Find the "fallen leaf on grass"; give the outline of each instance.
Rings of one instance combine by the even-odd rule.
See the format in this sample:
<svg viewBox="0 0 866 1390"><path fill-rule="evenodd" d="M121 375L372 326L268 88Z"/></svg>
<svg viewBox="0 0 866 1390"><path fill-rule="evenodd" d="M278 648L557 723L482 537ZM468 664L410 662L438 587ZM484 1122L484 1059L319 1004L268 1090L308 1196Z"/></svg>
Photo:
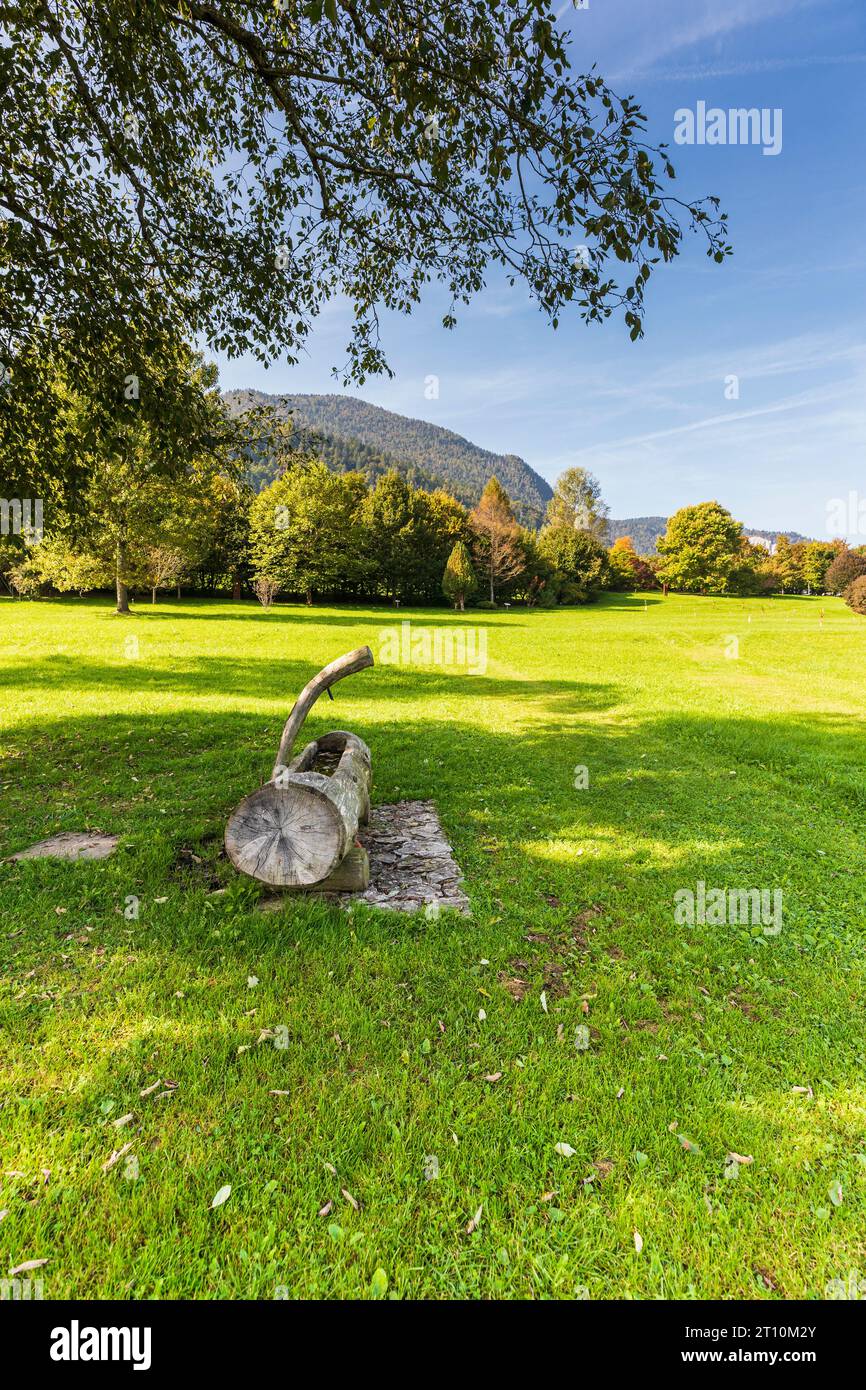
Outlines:
<svg viewBox="0 0 866 1390"><path fill-rule="evenodd" d="M134 1141L130 1141L121 1148L121 1149L114 1151L106 1162L102 1166L103 1175L112 1169L116 1164L133 1146Z"/></svg>
<svg viewBox="0 0 866 1390"><path fill-rule="evenodd" d="M345 1188L341 1188L341 1192L346 1201L352 1206L355 1211L359 1210L359 1203L355 1197Z"/></svg>
<svg viewBox="0 0 866 1390"><path fill-rule="evenodd" d="M843 1192L841 1183L837 1178L830 1186L828 1190L828 1194L834 1206L840 1206L843 1201Z"/></svg>
<svg viewBox="0 0 866 1390"><path fill-rule="evenodd" d="M323 1218L329 1215L333 1208L333 1201L329 1200L318 1212L319 1217Z"/></svg>
<svg viewBox="0 0 866 1390"><path fill-rule="evenodd" d="M140 1098L144 1098L154 1093L163 1083L161 1079L158 1080L148 1087L140 1091L139 1094Z"/></svg>
<svg viewBox="0 0 866 1390"><path fill-rule="evenodd" d="M642 1252L643 1246L643 1239L639 1231L636 1228L633 1232L633 1238L635 1250L638 1254Z"/></svg>
<svg viewBox="0 0 866 1390"><path fill-rule="evenodd" d="M290 1091L286 1090L279 1090L273 1089L269 1090L268 1094L278 1096L286 1096L290 1095Z"/></svg>
<svg viewBox="0 0 866 1390"><path fill-rule="evenodd" d="M124 1126L134 1119L134 1112L130 1112L112 1121L113 1127L118 1128L124 1127Z"/></svg>
<svg viewBox="0 0 866 1390"><path fill-rule="evenodd" d="M741 1165L751 1165L754 1161L754 1157L741 1155L734 1152L729 1152L727 1156L727 1162L731 1163L732 1162Z"/></svg>
<svg viewBox="0 0 866 1390"><path fill-rule="evenodd" d="M9 1276L10 1278L44 1266L49 1262L48 1258L41 1258L27 1261L9 1270Z"/></svg>
<svg viewBox="0 0 866 1390"><path fill-rule="evenodd" d="M502 1079L503 1073L499 1072L491 1073L484 1076L484 1080L489 1083L494 1084Z"/></svg>
<svg viewBox="0 0 866 1390"><path fill-rule="evenodd" d="M211 1209L215 1209L223 1205L229 1198L232 1190L231 1185L225 1185L217 1191L210 1204Z"/></svg>
<svg viewBox="0 0 866 1390"><path fill-rule="evenodd" d="M483 1204L478 1207L478 1208L473 1217L467 1224L466 1229L466 1234L471 1234L479 1227L481 1220L483 1208Z"/></svg>
<svg viewBox="0 0 866 1390"><path fill-rule="evenodd" d="M792 1086L792 1092L796 1094L802 1094L807 1095L809 1099L814 1099L812 1087L810 1086L805 1087L801 1086Z"/></svg>
<svg viewBox="0 0 866 1390"><path fill-rule="evenodd" d="M558 1154L564 1157L569 1158L575 1155L576 1151L568 1144L564 1142L559 1142L554 1147L554 1151Z"/></svg>
<svg viewBox="0 0 866 1390"><path fill-rule="evenodd" d="M540 1003L542 1010L546 1013L548 1012L548 1008L546 992L542 991L540 998Z"/></svg>

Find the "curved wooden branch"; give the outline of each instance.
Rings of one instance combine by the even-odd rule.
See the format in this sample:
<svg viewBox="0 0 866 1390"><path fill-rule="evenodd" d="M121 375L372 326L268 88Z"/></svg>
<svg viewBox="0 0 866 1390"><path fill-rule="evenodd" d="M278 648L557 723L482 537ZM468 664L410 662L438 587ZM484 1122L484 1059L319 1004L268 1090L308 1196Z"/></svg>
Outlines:
<svg viewBox="0 0 866 1390"><path fill-rule="evenodd" d="M375 662L370 648L366 646L336 659L320 671L305 687L299 696L284 727L271 778L275 778L281 769L285 767L295 740L310 710L319 697L334 684L345 677L372 666Z"/></svg>

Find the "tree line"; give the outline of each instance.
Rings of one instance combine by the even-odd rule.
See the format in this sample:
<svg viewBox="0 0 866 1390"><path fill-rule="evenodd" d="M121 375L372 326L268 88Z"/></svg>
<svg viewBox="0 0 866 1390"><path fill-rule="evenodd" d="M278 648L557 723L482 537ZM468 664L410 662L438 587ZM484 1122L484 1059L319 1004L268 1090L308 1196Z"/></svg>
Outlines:
<svg viewBox="0 0 866 1390"><path fill-rule="evenodd" d="M396 469L371 478L361 470L334 471L293 437L291 421L262 405L230 417L218 394L215 371L192 354L174 365L196 379L208 408L205 420L190 436L188 453L172 470L159 466L160 440L146 416L113 411L101 418L91 403L68 393L65 429L76 449L89 449L84 488L73 504L50 504L44 535L6 537L0 543L0 571L9 589L21 596L114 589L118 612L128 612L130 592L146 592L154 602L159 591L182 586L206 593L254 594L268 607L278 598L378 600L426 604L446 599L459 609L516 601L542 607L587 603L603 590L640 591L659 589L701 594L844 593L866 573L866 547L851 551L843 541L792 543L780 535L774 552L744 537L742 525L716 501L683 508L672 516L654 554L640 555L627 535L605 546L608 511L597 480L583 468L570 468L558 480L539 531L520 525L509 493L493 476L471 509L440 487L417 487ZM252 464L267 452L277 477L257 494L248 483Z"/></svg>

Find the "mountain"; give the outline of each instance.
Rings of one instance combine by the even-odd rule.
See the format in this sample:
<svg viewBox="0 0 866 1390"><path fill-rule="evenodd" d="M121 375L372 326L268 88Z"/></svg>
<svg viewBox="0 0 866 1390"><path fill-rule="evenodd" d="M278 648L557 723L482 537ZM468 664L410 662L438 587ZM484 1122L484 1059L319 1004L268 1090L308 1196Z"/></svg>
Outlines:
<svg viewBox="0 0 866 1390"><path fill-rule="evenodd" d="M608 545L621 536L630 536L636 551L644 555L656 553L656 542L667 530L667 518L660 516L651 516L625 519L609 519L607 525ZM793 542L804 541L810 539L794 531L770 531L744 526L744 534L748 537L761 539L774 544L780 534L786 535Z"/></svg>
<svg viewBox="0 0 866 1390"><path fill-rule="evenodd" d="M334 470L363 469L372 480L393 467L416 485L431 488L441 485L468 506L474 505L491 475L495 474L514 502L516 515L525 524L539 525L553 489L521 457L490 452L443 427L389 411L354 397L334 394L270 395L256 390L233 390L223 394L230 412L236 414L257 404L269 405L278 416L292 416L300 446L318 455ZM252 470L251 482L260 489L273 479L266 461Z"/></svg>

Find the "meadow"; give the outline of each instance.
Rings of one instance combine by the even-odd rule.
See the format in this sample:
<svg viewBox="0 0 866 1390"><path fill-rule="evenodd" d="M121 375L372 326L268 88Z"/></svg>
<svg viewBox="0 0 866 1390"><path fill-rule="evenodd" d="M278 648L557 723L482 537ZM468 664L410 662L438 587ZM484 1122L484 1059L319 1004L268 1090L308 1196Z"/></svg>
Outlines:
<svg viewBox="0 0 866 1390"><path fill-rule="evenodd" d="M37 1258L45 1298L824 1298L829 1280L866 1277L866 822L865 623L834 599L748 600L609 595L587 609L465 613L184 601L137 604L130 618L115 617L105 600L0 602L0 856L61 830L95 828L122 836L114 857L97 863L0 863L0 1273ZM390 914L292 898L278 914L257 911L257 885L239 879L220 852L228 812L269 773L281 727L297 692L320 665L402 623L484 629L485 669L377 663L314 707L304 733L349 727L373 748L374 802L433 798L466 880L473 917ZM674 893L698 885L782 890L783 930L676 922Z"/></svg>

